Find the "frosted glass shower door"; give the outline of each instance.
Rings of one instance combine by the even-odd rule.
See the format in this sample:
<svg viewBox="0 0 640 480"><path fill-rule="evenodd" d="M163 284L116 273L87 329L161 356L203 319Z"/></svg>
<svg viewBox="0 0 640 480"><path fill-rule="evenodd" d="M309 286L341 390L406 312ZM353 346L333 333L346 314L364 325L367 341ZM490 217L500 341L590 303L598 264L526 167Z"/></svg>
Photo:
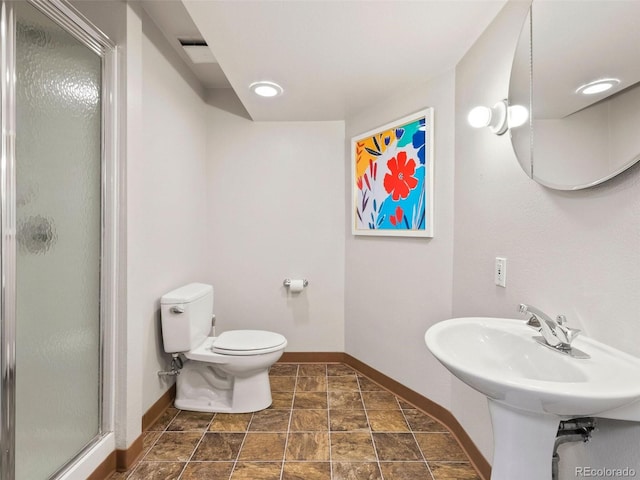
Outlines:
<svg viewBox="0 0 640 480"><path fill-rule="evenodd" d="M16 2L16 291L16 382L15 459L17 480L45 480L54 474L100 434L101 357L100 346L101 182L101 58L70 34L26 2Z"/></svg>

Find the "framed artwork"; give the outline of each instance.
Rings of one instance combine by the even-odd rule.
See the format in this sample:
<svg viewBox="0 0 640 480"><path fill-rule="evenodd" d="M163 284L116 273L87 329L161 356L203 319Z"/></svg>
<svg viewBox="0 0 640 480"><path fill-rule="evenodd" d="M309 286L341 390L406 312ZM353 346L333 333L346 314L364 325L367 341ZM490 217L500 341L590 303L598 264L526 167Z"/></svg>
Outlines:
<svg viewBox="0 0 640 480"><path fill-rule="evenodd" d="M428 108L352 138L352 234L359 235L433 237L433 108Z"/></svg>

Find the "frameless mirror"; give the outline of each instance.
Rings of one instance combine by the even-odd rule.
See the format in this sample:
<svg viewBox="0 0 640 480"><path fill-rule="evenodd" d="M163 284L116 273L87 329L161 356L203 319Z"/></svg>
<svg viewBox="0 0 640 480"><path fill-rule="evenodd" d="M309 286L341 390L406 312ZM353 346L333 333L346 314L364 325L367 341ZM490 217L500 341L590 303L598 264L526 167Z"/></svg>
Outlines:
<svg viewBox="0 0 640 480"><path fill-rule="evenodd" d="M534 1L522 30L513 61L509 91L509 104L528 106L531 113L529 123L510 130L513 146L521 166L532 179L550 188L568 190L587 188L603 182L622 172L640 160L640 1L572 1Z"/></svg>

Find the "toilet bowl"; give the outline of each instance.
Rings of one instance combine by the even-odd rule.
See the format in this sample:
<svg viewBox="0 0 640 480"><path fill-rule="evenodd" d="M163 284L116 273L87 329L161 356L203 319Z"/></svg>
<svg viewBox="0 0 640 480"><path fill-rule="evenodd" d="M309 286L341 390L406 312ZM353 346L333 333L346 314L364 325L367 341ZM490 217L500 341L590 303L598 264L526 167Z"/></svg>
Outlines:
<svg viewBox="0 0 640 480"><path fill-rule="evenodd" d="M207 412L246 413L264 409L271 405L272 401L268 372L270 367L280 358L287 344L286 338L278 333L259 330L233 330L224 332L218 336L210 336L213 313L213 286L204 284L193 283L165 294L161 300L162 333L165 352L175 355L182 355L185 359L177 377L176 408L185 410Z"/></svg>

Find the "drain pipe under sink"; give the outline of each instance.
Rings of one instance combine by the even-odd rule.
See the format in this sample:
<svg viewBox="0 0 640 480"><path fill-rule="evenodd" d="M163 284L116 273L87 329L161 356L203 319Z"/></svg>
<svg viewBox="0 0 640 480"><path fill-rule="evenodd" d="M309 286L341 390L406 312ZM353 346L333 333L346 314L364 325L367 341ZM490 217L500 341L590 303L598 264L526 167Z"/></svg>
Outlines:
<svg viewBox="0 0 640 480"><path fill-rule="evenodd" d="M595 419L591 417L583 417L560 422L554 446L552 462L552 480L559 480L559 464L560 458L557 451L559 446L566 443L579 441L585 443L591 439L591 434L595 427Z"/></svg>

